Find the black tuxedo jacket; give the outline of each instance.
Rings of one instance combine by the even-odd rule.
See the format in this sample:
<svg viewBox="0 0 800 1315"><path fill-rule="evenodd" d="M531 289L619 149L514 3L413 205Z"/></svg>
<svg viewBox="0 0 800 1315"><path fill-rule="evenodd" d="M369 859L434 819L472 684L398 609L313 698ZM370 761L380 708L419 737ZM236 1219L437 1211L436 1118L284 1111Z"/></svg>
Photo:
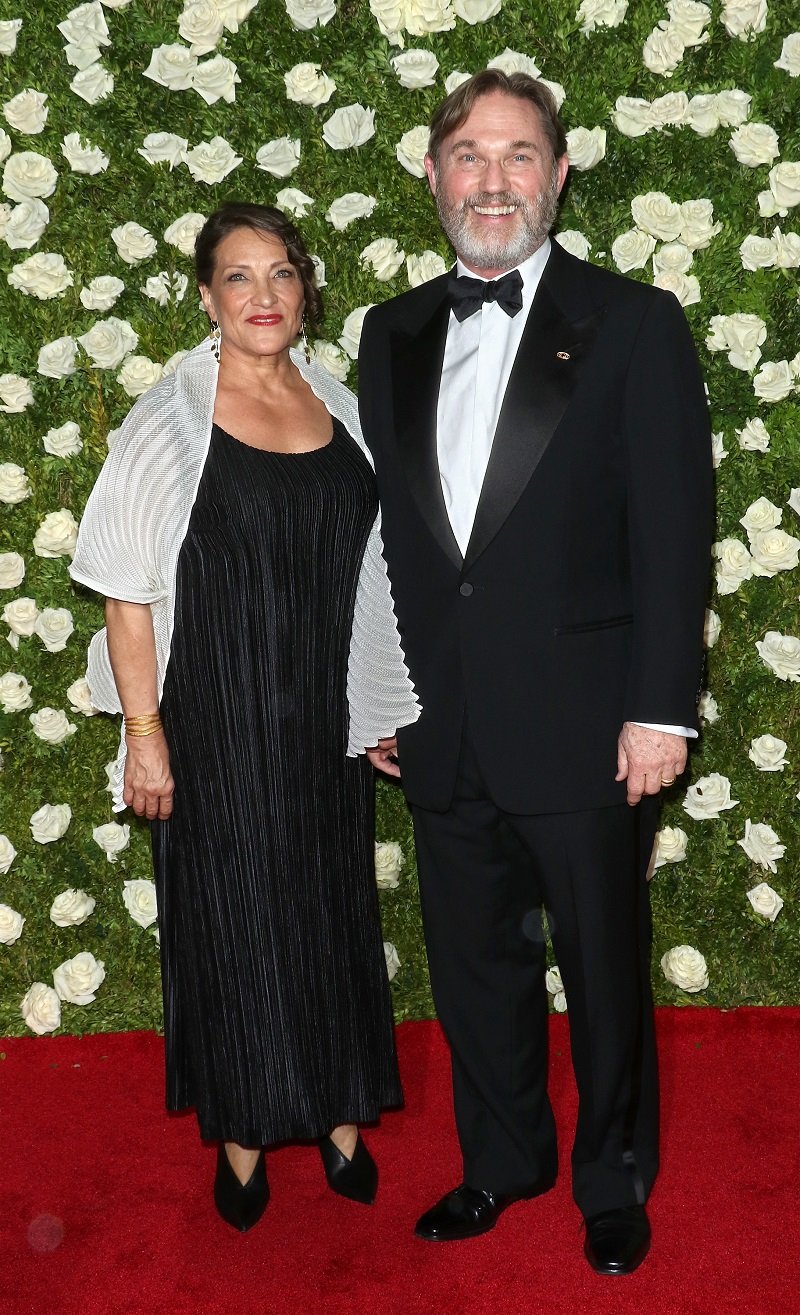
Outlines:
<svg viewBox="0 0 800 1315"><path fill-rule="evenodd" d="M625 785L615 783L617 738L625 720L695 726L712 524L712 468L707 405L693 342L682 309L672 295L581 262L553 243L506 391L469 546L463 558L446 515L436 456L436 410L449 310L446 275L372 309L364 320L359 361L361 419L378 477L385 551L406 658L424 711L417 723L399 732L399 760L409 801L429 809L445 810L452 796L465 710L488 788L499 807L519 814L610 806L625 799Z"/></svg>

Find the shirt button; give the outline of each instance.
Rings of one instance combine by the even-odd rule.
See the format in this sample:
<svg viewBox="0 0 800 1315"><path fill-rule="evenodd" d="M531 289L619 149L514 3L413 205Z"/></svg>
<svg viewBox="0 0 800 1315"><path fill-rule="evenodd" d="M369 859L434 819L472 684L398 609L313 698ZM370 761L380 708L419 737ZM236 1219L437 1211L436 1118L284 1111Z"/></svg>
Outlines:
<svg viewBox="0 0 800 1315"><path fill-rule="evenodd" d="M469 597L473 592L473 586L470 582L465 582L460 585L459 591L462 596Z"/></svg>

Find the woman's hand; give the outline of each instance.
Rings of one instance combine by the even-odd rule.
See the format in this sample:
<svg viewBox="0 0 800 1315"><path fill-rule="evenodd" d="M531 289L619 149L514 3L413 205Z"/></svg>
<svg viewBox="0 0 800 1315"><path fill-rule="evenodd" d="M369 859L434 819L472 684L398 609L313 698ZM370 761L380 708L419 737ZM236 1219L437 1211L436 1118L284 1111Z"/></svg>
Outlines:
<svg viewBox="0 0 800 1315"><path fill-rule="evenodd" d="M397 740L394 736L384 738L379 740L377 746L365 749L367 757L375 769L393 777L400 778L401 773L397 758Z"/></svg>
<svg viewBox="0 0 800 1315"><path fill-rule="evenodd" d="M127 754L125 763L123 800L139 816L144 816L149 820L166 820L172 814L173 804L174 782L171 773L167 743L163 730L147 736L130 736L127 740Z"/></svg>

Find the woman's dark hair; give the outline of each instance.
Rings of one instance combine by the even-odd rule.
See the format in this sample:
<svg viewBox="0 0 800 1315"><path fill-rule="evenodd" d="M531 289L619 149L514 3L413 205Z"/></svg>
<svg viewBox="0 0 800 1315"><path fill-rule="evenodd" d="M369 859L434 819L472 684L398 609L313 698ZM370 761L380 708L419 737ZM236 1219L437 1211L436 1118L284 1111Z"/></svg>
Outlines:
<svg viewBox="0 0 800 1315"><path fill-rule="evenodd" d="M299 271L304 291L306 321L314 328L322 319L322 299L315 282L315 266L296 227L279 208L244 202L226 202L210 215L197 236L194 257L196 279L199 284L210 285L214 273L216 250L222 240L237 229L246 228L277 239L285 246L289 262Z"/></svg>
<svg viewBox="0 0 800 1315"><path fill-rule="evenodd" d="M438 171L440 150L443 139L459 128L467 119L475 104L481 97L497 92L530 102L537 113L542 129L556 160L566 154L567 148L565 131L558 116L555 99L549 89L541 82L521 72L506 75L501 69L492 68L481 71L455 89L437 108L431 122L428 153Z"/></svg>

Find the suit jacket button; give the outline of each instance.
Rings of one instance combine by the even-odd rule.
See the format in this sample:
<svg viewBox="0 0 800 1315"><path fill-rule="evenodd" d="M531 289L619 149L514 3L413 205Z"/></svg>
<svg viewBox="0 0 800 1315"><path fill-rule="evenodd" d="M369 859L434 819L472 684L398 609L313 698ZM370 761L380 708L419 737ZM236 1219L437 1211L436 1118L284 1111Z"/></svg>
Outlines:
<svg viewBox="0 0 800 1315"><path fill-rule="evenodd" d="M465 582L460 585L459 591L461 595L465 597L469 597L473 592L473 586L470 582Z"/></svg>

